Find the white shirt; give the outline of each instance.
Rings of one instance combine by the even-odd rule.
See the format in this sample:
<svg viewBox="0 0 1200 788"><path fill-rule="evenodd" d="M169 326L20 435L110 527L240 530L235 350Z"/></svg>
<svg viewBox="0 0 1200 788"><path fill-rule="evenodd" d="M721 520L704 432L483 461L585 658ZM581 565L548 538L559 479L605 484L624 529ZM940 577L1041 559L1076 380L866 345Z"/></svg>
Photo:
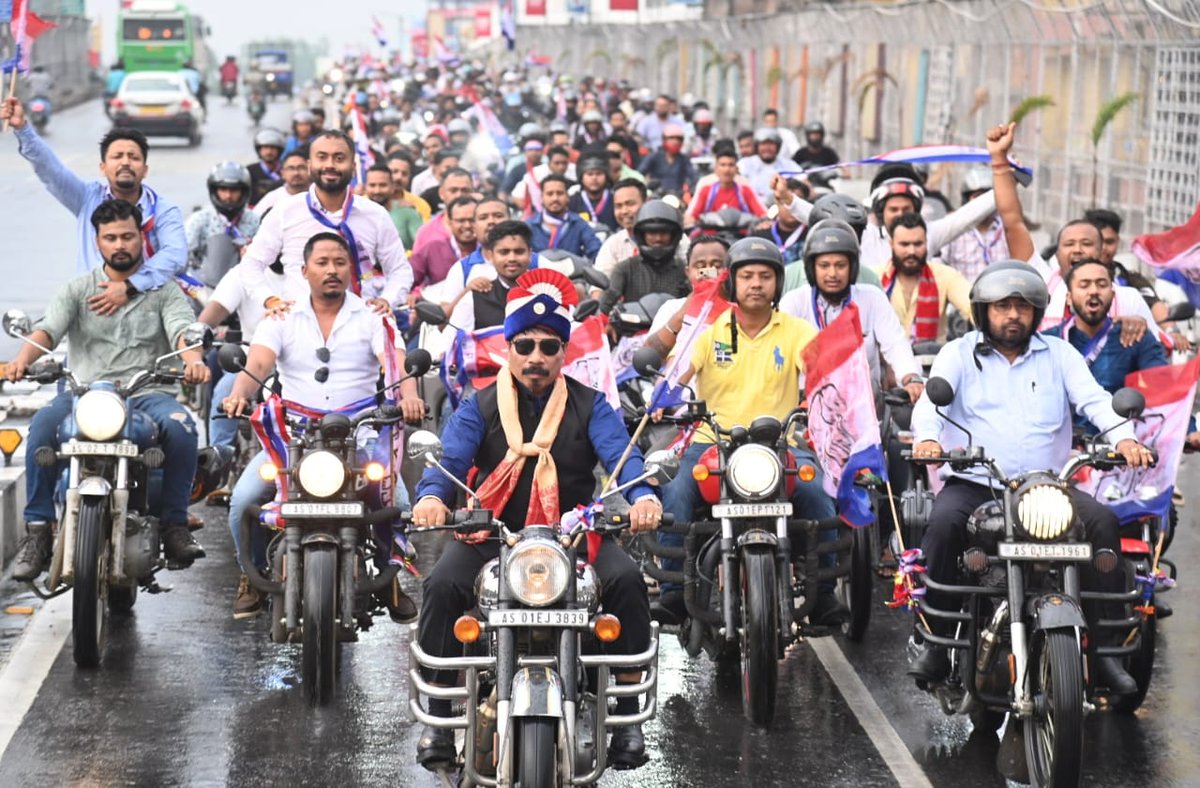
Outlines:
<svg viewBox="0 0 1200 788"><path fill-rule="evenodd" d="M332 410L354 403L374 394L378 387L380 365L379 358L385 348L384 318L372 312L358 296L347 292L345 303L336 318L328 339L324 338L309 297L299 300L283 319L269 319L259 323L251 344L267 347L276 354L276 368L287 399L310 408ZM329 373L325 383L316 382L316 370L328 366ZM329 363L320 361L316 351L323 346L330 349Z"/></svg>
<svg viewBox="0 0 1200 788"><path fill-rule="evenodd" d="M531 175L527 174L513 189L512 194L513 199L519 203L523 202L529 188L528 180L531 176L535 185L539 185L550 174L549 163L543 162L535 167ZM577 182L575 163L570 163L563 177L573 183ZM536 210L542 211L539 192L534 201Z"/></svg>
<svg viewBox="0 0 1200 788"><path fill-rule="evenodd" d="M311 237L319 233L333 231L315 218L310 211L305 197L311 196L313 206L335 225L341 223L342 211L330 212L324 210L317 199L314 185L309 191L281 199L265 218L242 260L248 289L260 304L273 294L300 302L308 299L311 290L301 274L304 246ZM364 298L380 297L397 306L405 302L413 282L413 273L395 225L387 209L361 196L355 196L348 222L357 244L362 272L362 294ZM278 292L266 278L267 269L281 254L286 278L284 292ZM374 263L382 267L382 275L373 269Z"/></svg>
<svg viewBox="0 0 1200 788"><path fill-rule="evenodd" d="M906 334L886 294L875 286L851 285L850 300L857 306L863 331L864 347L870 365L872 385L879 388L882 378L880 357L881 353L895 373L897 381L902 381L909 375L921 375L921 370L915 359ZM813 310L813 289L810 284L784 294L779 306L780 311L806 320L819 328L822 326ZM822 313L824 324L828 325L840 314L845 303L831 305L818 293L817 307Z"/></svg>
<svg viewBox="0 0 1200 788"><path fill-rule="evenodd" d="M653 318L651 326L648 332L647 336L655 336L683 306L687 300L686 296L669 300L662 305Z"/></svg>
<svg viewBox="0 0 1200 788"><path fill-rule="evenodd" d="M796 134L789 128L781 126L773 128L780 136L782 140L782 145L779 153L778 158L790 161L801 146Z"/></svg>
<svg viewBox="0 0 1200 788"><path fill-rule="evenodd" d="M273 189L264 196L255 206L254 212L261 218L270 210L278 204L280 200L292 196L285 186Z"/></svg>
<svg viewBox="0 0 1200 788"><path fill-rule="evenodd" d="M432 165L415 176L412 180L409 190L418 195L422 194L427 190L438 186L439 182L436 176L433 172Z"/></svg>
<svg viewBox="0 0 1200 788"><path fill-rule="evenodd" d="M738 172L746 178L753 189L765 206L773 205L774 197L770 185L774 175L780 172L794 169L796 165L790 159L786 159L781 155L777 156L772 162L764 162L759 156L755 155L738 160Z"/></svg>
<svg viewBox="0 0 1200 788"><path fill-rule="evenodd" d="M215 301L228 311L237 314L244 337L252 337L257 327L265 315L265 309L261 302L250 297L243 275L246 270L244 266L236 265L220 281L209 297L209 301ZM274 287L282 287L285 280L283 276L268 270L267 277Z"/></svg>
<svg viewBox="0 0 1200 788"><path fill-rule="evenodd" d="M603 243L594 261L595 268L610 277L617 263L634 256L638 253L638 248L627 230L621 229L607 238ZM690 245L689 239L685 234L681 239L676 252L676 260L685 266Z"/></svg>
<svg viewBox="0 0 1200 788"><path fill-rule="evenodd" d="M476 328L473 293L467 292L455 307L450 318L450 323L457 328L472 332ZM493 287L508 288L499 278L493 265L486 263L477 265L471 270L470 281L481 278L493 281ZM451 301L464 288L460 286L451 296Z"/></svg>

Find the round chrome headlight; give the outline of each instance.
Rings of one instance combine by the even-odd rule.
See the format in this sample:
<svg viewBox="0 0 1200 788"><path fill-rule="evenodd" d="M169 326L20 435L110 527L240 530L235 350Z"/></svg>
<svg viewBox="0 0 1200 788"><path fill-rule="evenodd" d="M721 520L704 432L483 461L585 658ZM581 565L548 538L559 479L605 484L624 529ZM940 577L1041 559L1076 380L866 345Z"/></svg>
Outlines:
<svg viewBox="0 0 1200 788"><path fill-rule="evenodd" d="M108 441L118 436L125 425L127 414L126 405L119 395L111 391L103 390L91 390L81 396L75 406L75 419L79 434L92 441Z"/></svg>
<svg viewBox="0 0 1200 788"><path fill-rule="evenodd" d="M782 466L776 454L766 447L758 444L747 444L735 450L729 459L725 473L729 485L737 495L750 499L759 499L764 498L775 492L779 485L782 473Z"/></svg>
<svg viewBox="0 0 1200 788"><path fill-rule="evenodd" d="M542 607L553 604L565 594L570 576L569 560L564 550L554 542L539 539L520 543L509 552L506 573L508 586L516 600L525 605L536 607Z"/></svg>
<svg viewBox="0 0 1200 788"><path fill-rule="evenodd" d="M1066 491L1061 487L1050 484L1036 484L1029 487L1020 494L1018 501L1018 523L1021 531L1034 540L1047 541L1058 539L1065 535L1074 521L1074 510L1072 501Z"/></svg>
<svg viewBox="0 0 1200 788"><path fill-rule="evenodd" d="M338 456L329 451L320 450L305 455L300 461L296 476L302 490L313 497L327 498L337 494L343 487L346 481L347 471L344 463Z"/></svg>

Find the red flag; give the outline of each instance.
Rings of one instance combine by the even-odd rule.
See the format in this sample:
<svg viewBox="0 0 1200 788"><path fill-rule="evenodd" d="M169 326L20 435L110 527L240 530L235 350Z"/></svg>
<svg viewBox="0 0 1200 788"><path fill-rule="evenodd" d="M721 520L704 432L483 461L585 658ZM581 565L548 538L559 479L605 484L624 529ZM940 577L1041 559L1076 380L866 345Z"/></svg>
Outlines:
<svg viewBox="0 0 1200 788"><path fill-rule="evenodd" d="M1132 251L1141 260L1151 266L1194 272L1200 271L1200 203L1196 211L1185 224L1158 234L1147 234L1136 237L1132 245Z"/></svg>
<svg viewBox="0 0 1200 788"><path fill-rule="evenodd" d="M615 11L638 11L638 0L610 0L610 10Z"/></svg>
<svg viewBox="0 0 1200 788"><path fill-rule="evenodd" d="M526 5L526 15L531 16L545 16L546 12L546 0L527 0Z"/></svg>

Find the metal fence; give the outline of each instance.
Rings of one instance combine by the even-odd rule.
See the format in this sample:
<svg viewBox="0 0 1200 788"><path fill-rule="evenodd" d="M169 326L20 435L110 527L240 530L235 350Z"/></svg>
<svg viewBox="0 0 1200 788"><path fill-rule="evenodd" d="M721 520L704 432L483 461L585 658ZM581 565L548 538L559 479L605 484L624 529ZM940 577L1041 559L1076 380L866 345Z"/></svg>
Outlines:
<svg viewBox="0 0 1200 788"><path fill-rule="evenodd" d="M984 145L984 132L1032 96L1048 96L1053 104L1029 113L1018 132L1016 154L1038 171L1024 198L1029 215L1054 227L1095 204L1122 212L1131 234L1180 224L1191 215L1200 197L1200 2L1193 0L917 0L908 2L814 3L786 13L640 25L580 25L518 29L518 44L552 56L556 71L621 78L674 95L689 93L709 100L725 133L751 127L765 107L776 107L791 126L819 118L829 130L829 142L846 161L920 142ZM1106 103L1127 92L1137 97L1113 118L1094 145L1091 132ZM934 173L946 194L957 192L958 167Z"/></svg>

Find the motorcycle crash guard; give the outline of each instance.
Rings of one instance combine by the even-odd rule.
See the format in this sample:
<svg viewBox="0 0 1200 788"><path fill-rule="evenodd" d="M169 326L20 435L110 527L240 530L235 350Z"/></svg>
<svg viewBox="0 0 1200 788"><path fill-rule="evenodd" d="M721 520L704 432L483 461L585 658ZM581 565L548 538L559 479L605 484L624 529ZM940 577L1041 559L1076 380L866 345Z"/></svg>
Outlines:
<svg viewBox="0 0 1200 788"><path fill-rule="evenodd" d="M1086 619L1078 602L1071 598L1062 594L1053 593L1041 596L1035 599L1030 603L1034 630L1046 630L1070 627L1082 629L1087 629Z"/></svg>
<svg viewBox="0 0 1200 788"><path fill-rule="evenodd" d="M511 717L563 717L562 700L564 696L564 688L560 677L548 667L532 667L520 669L514 676L512 686Z"/></svg>

